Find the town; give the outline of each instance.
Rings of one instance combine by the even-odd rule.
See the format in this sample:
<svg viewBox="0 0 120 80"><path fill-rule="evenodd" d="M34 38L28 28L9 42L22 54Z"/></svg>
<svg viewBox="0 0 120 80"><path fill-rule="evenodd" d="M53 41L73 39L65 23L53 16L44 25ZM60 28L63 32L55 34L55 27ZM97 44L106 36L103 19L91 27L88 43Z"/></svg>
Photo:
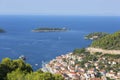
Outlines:
<svg viewBox="0 0 120 80"><path fill-rule="evenodd" d="M93 54L89 53L91 52L86 51L86 49L77 49L72 52L65 55L63 55L56 57L56 59L51 60L51 61L43 66L42 71L45 72L49 72L53 74L61 74L65 79L66 80L120 80L120 57L119 53L118 55L107 54L103 54L99 52L97 52Z"/></svg>

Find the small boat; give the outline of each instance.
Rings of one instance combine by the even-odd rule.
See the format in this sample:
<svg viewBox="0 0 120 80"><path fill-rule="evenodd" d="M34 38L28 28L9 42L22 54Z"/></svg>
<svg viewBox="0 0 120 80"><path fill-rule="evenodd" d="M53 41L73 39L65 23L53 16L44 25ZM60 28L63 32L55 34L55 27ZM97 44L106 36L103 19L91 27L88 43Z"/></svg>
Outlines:
<svg viewBox="0 0 120 80"><path fill-rule="evenodd" d="M26 57L23 55L22 55L18 57L20 58L18 59L26 60Z"/></svg>
<svg viewBox="0 0 120 80"><path fill-rule="evenodd" d="M38 64L35 64L35 66L38 66Z"/></svg>

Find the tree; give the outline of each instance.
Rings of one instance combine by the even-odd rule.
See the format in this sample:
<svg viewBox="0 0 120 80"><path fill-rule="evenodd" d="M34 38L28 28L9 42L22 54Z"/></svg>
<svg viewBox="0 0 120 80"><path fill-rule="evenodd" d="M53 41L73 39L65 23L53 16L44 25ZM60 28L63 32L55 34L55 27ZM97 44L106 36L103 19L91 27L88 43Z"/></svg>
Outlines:
<svg viewBox="0 0 120 80"><path fill-rule="evenodd" d="M19 69L18 69L14 71L12 71L12 72L7 74L7 80L26 80L25 77L25 73L23 72Z"/></svg>
<svg viewBox="0 0 120 80"><path fill-rule="evenodd" d="M8 72L9 73L11 69L6 65L2 64L0 64L0 80L6 80L6 76Z"/></svg>
<svg viewBox="0 0 120 80"><path fill-rule="evenodd" d="M22 71L22 72L29 73L33 71L31 66L30 65L25 63L24 61L20 59L14 60L12 60L8 58L4 58L0 64L0 80L6 80L7 74L13 72L11 71L16 71L18 69Z"/></svg>
<svg viewBox="0 0 120 80"><path fill-rule="evenodd" d="M54 74L55 80L64 80L64 78L59 74Z"/></svg>

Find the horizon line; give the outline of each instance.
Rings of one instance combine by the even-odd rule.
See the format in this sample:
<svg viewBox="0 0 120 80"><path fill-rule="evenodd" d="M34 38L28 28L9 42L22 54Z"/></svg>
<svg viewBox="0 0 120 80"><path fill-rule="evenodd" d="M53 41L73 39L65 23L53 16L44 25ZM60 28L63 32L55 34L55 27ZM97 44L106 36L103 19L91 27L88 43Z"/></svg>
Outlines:
<svg viewBox="0 0 120 80"><path fill-rule="evenodd" d="M0 14L0 16L98 16L103 17L101 16L106 17L104 16L109 17L120 17L120 15L61 15L51 14L45 15L47 14Z"/></svg>

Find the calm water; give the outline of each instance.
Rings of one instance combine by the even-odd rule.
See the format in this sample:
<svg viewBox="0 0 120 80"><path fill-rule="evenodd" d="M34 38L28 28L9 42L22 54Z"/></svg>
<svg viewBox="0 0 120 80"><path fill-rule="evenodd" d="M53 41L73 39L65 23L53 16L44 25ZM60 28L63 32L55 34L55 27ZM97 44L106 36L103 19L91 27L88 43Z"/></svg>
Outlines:
<svg viewBox="0 0 120 80"><path fill-rule="evenodd" d="M35 68L37 68L41 67L41 62L44 61L48 61L62 54L65 54L72 51L76 48L87 47L91 42L87 40L84 40L84 35L85 35L91 32L107 32L112 33L116 31L120 30L120 17L91 17L93 16L89 17L71 16L0 16L0 28L2 28L6 30L6 33L1 33L0 36L0 61L2 58L9 57L13 59L17 59L20 55L25 55L27 59L26 61L33 65L34 69ZM39 33L34 33L30 31L33 29L38 27L61 27L59 28L65 27L69 29L69 31L65 32L57 32ZM40 65L36 67L34 65L36 63Z"/></svg>

